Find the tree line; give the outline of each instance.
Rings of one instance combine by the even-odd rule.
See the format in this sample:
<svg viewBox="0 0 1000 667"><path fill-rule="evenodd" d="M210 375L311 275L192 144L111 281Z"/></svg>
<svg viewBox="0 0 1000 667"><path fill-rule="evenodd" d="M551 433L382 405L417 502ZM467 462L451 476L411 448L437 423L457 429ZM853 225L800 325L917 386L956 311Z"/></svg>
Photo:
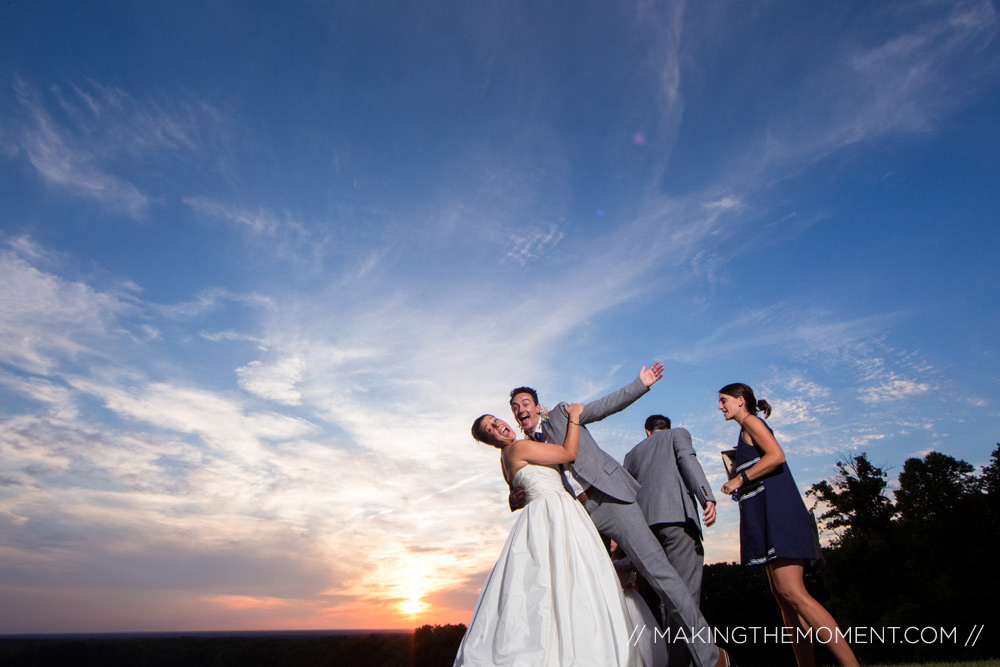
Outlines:
<svg viewBox="0 0 1000 667"><path fill-rule="evenodd" d="M160 667L194 666L205 667L449 667L453 664L457 649L465 630L465 625L425 626L410 633L373 633L361 635L243 636L190 636L111 638L107 637L21 638L0 638L0 665L7 667Z"/></svg>

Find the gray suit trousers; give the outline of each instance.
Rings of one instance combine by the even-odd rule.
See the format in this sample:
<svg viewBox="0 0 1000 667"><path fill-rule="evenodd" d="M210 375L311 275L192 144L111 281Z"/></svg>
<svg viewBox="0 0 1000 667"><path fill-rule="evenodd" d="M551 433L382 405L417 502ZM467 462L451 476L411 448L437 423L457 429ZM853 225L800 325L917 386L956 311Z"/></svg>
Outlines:
<svg viewBox="0 0 1000 667"><path fill-rule="evenodd" d="M637 504L618 501L592 486L584 505L600 533L615 540L632 561L638 571L656 590L669 616L680 624L686 636L694 638L687 646L694 663L700 667L713 667L719 656L718 648L712 642L712 633L686 585L667 558L660 543L650 530ZM648 628L647 632L654 632L656 628Z"/></svg>
<svg viewBox="0 0 1000 667"><path fill-rule="evenodd" d="M700 598L704 559L704 550L697 525L692 522L684 524L667 523L651 526L670 562L675 568L690 592L694 604L700 608ZM688 662L684 648L675 642L668 647L668 666L673 667L684 667ZM665 627L670 628L672 635L676 635L679 628L675 618L671 617L665 620Z"/></svg>

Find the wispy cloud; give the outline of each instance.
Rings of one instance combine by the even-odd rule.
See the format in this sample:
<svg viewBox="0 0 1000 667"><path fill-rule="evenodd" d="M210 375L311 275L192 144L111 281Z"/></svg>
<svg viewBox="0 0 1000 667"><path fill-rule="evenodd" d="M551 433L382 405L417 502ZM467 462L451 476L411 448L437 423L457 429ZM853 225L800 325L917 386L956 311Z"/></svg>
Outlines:
<svg viewBox="0 0 1000 667"><path fill-rule="evenodd" d="M240 385L246 390L261 397L292 405L297 405L301 403L301 393L295 389L295 385L302 378L304 363L297 357L287 357L267 366L262 361L256 360L236 370L240 380Z"/></svg>
<svg viewBox="0 0 1000 667"><path fill-rule="evenodd" d="M267 455L266 443L291 439L304 435L314 428L308 421L275 413L263 412L248 412L243 406L217 393L196 388L175 386L164 383L155 383L133 388L122 387L119 381L111 386L80 378L71 377L67 380L78 390L92 394L103 400L108 408L122 415L181 433L197 434L209 447L250 460L258 460Z"/></svg>
<svg viewBox="0 0 1000 667"><path fill-rule="evenodd" d="M92 82L82 85L72 84L68 92L52 85L48 98L23 79L15 79L14 92L24 116L8 133L14 150L23 151L31 164L44 180L75 195L96 201L110 209L122 212L135 219L144 219L152 197L118 166L121 160L147 159L158 154L194 150L197 146L195 130L199 119L212 111L201 106L184 105L169 111L159 105L139 103L122 89Z"/></svg>
<svg viewBox="0 0 1000 667"><path fill-rule="evenodd" d="M901 378L891 378L875 386L866 387L859 390L859 398L866 403L879 403L889 401L896 401L931 391L931 385Z"/></svg>
<svg viewBox="0 0 1000 667"><path fill-rule="evenodd" d="M179 303L163 304L147 304L148 309L170 320L189 320L222 307L227 303L235 303L254 308L267 309L273 306L274 302L272 298L265 295L252 293L247 294L237 293L221 287L209 287L203 289L191 300ZM207 338L235 340L253 338L244 333L240 334L234 333L227 334L223 333L205 336Z"/></svg>
<svg viewBox="0 0 1000 667"><path fill-rule="evenodd" d="M55 124L39 101L21 85L16 93L31 117L31 122L24 127L19 138L19 145L42 178L56 185L64 187L74 194L96 200L113 209L118 209L137 219L142 217L150 199L128 180L112 175L99 165L95 155L85 147L76 145L71 137Z"/></svg>
<svg viewBox="0 0 1000 667"><path fill-rule="evenodd" d="M38 377L24 377L6 373L0 373L0 385L6 386L10 391L31 399L46 406L48 414L53 417L61 419L74 419L78 414L78 410L73 401L72 391L67 387Z"/></svg>
<svg viewBox="0 0 1000 667"><path fill-rule="evenodd" d="M966 103L970 96L976 94L1000 65L996 52L987 47L997 38L997 15L989 0L955 3L933 3L903 8L882 8L881 13L892 14L893 24L899 26L895 34L873 43L864 41L870 32L863 30L845 33L845 40L831 46L828 62L808 76L784 113L778 113L769 130L766 151L767 161L815 160L847 145L876 138L890 132L932 132L944 114Z"/></svg>
<svg viewBox="0 0 1000 667"><path fill-rule="evenodd" d="M513 237L513 248L509 251L507 256L514 261L523 265L529 260L539 257L549 249L553 247L561 241L564 235L555 224L544 231L532 231Z"/></svg>
<svg viewBox="0 0 1000 667"><path fill-rule="evenodd" d="M186 197L183 202L199 215L210 219L221 220L231 225L237 230L256 241L264 243L281 259L315 263L325 252L328 241L325 235L319 232L319 226L308 226L289 215L280 215L263 208L252 209L227 204L205 197Z"/></svg>
<svg viewBox="0 0 1000 667"><path fill-rule="evenodd" d="M804 356L815 354L834 355L855 347L858 343L879 336L894 322L899 319L900 314L888 313L849 320L840 320L831 314L818 309L808 309L789 303L777 303L768 307L749 310L722 324L709 334L682 351L672 354L670 358L691 363L721 354L730 355L760 347L780 345L788 352Z"/></svg>
<svg viewBox="0 0 1000 667"><path fill-rule="evenodd" d="M38 269L32 261L40 258L41 251L32 243L22 238L0 250L0 292L5 296L0 302L0 358L6 363L37 373L46 373L58 364L92 352L91 342L108 338L112 333L117 317L132 309L132 305L120 294L101 292L82 282L65 279Z"/></svg>

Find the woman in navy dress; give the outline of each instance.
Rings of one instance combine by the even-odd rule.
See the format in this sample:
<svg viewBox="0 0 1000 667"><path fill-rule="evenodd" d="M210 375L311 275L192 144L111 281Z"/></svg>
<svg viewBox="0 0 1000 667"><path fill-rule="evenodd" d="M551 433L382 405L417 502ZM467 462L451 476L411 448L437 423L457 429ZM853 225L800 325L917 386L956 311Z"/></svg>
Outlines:
<svg viewBox="0 0 1000 667"><path fill-rule="evenodd" d="M859 663L829 612L809 594L805 587L803 573L806 562L820 557L812 532L812 522L786 463L783 451L769 426L756 414L759 410L768 418L772 410L766 401L758 401L750 387L741 382L722 387L719 393L719 408L727 421L736 421L741 428L737 444L735 476L721 488L725 494L735 494L740 504L740 526L741 560L744 565L764 565L772 592L780 608L788 636L794 639L792 646L799 667L812 667L815 662L810 638L816 638L827 646L840 665L855 666Z"/></svg>

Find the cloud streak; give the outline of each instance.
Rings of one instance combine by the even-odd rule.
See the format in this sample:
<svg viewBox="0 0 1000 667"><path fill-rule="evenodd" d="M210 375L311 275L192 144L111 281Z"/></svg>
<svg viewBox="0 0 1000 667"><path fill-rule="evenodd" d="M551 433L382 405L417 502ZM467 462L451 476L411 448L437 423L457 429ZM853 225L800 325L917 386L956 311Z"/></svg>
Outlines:
<svg viewBox="0 0 1000 667"><path fill-rule="evenodd" d="M61 363L92 353L91 342L103 340L111 336L117 318L131 309L131 304L120 295L99 292L83 282L64 279L35 267L31 260L40 258L41 250L29 240L17 238L0 251L0 290L5 296L0 307L0 358L6 363L37 373L45 374Z"/></svg>
<svg viewBox="0 0 1000 667"><path fill-rule="evenodd" d="M136 220L144 220L153 197L129 177L117 172L120 161L149 160L163 154L194 151L198 146L197 127L202 118L215 116L215 111L202 105L181 104L169 111L157 104L142 104L122 89L91 81L84 85L72 84L67 92L53 85L47 97L22 78L14 81L14 93L23 114L22 121L8 132L13 151L21 151L43 180L78 197L95 201L108 209L120 212Z"/></svg>

